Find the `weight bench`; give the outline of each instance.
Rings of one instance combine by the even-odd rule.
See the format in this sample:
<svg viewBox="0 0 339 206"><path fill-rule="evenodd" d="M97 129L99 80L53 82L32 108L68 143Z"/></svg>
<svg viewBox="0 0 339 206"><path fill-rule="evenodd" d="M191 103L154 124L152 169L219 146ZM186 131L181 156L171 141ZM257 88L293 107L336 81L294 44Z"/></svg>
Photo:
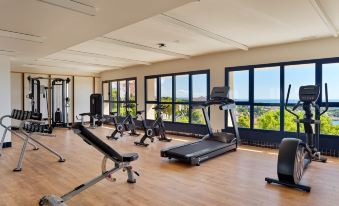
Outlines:
<svg viewBox="0 0 339 206"><path fill-rule="evenodd" d="M13 109L11 115L6 115L0 118L0 124L5 130L2 136L0 144L0 157L1 155L1 149L4 142L5 137L8 131L22 139L24 143L22 147L17 165L15 169L12 170L15 172L20 172L22 169L24 157L28 144L32 145L34 150L40 149L36 146L38 145L44 148L51 153L57 157L59 162L65 162L65 159L58 153L51 148L36 139L35 136L56 136L52 134L51 128L45 124L45 121L41 121L42 117L41 113L35 113L27 111ZM14 119L20 121L20 124L18 128L10 125L5 125L4 120L7 118Z"/></svg>
<svg viewBox="0 0 339 206"><path fill-rule="evenodd" d="M102 174L87 182L78 186L76 188L60 197L53 195L49 195L45 196L40 200L39 205L41 206L45 205L56 206L67 206L65 202L91 186L95 184L104 179L114 182L116 179L112 177L112 174L120 170L127 171L128 178L127 181L129 183L135 183L136 181L133 174L140 175L134 171L130 165L130 161L131 162L138 159L138 153L131 153L121 154L116 151L92 133L79 122L72 126L73 131L77 134L88 144L92 146L104 155L102 162ZM115 165L112 169L106 170L106 163L108 159L109 159L115 163Z"/></svg>

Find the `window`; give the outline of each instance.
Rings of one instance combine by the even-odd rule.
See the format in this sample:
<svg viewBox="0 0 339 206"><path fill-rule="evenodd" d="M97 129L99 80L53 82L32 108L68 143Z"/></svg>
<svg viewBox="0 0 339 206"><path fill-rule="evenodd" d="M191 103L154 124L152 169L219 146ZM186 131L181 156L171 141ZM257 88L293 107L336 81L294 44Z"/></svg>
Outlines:
<svg viewBox="0 0 339 206"><path fill-rule="evenodd" d="M230 94L230 98L234 99L235 101L244 102L248 102L249 100L249 71L247 70L243 70L245 71L233 71L229 73L229 78Z"/></svg>
<svg viewBox="0 0 339 206"><path fill-rule="evenodd" d="M207 101L208 96L207 85L207 74L198 74L196 75L192 75L192 101L197 102L202 102Z"/></svg>
<svg viewBox="0 0 339 206"><path fill-rule="evenodd" d="M199 104L206 101L209 97L209 71L199 71L193 72L161 75L157 76L145 77L146 89L146 119L155 119L156 115L152 108L158 104L169 105L163 112L163 120L169 122L201 124L205 123L201 109L197 110L190 107L194 104ZM156 89L159 88L159 91Z"/></svg>
<svg viewBox="0 0 339 206"><path fill-rule="evenodd" d="M285 66L285 96L287 92L289 84L291 84L291 91L289 99L290 104L291 103L296 103L299 99L298 95L299 91L299 87L305 85L314 85L315 83L315 64L304 64L300 65L293 65Z"/></svg>
<svg viewBox="0 0 339 206"><path fill-rule="evenodd" d="M126 104L131 104L135 106L130 110L132 115L136 115L136 101L137 103L136 94L136 78L131 78L129 79L112 80L103 82L104 105L104 114L108 114L107 115L111 112L117 112L119 116L126 116Z"/></svg>
<svg viewBox="0 0 339 206"><path fill-rule="evenodd" d="M322 89L323 93L322 94L323 102L325 102L325 83L327 83L328 87L328 97L329 102L339 102L339 94L338 90L339 86L339 78L338 80L339 74L339 63L331 63L329 64L323 64L322 71L322 83L323 81Z"/></svg>
<svg viewBox="0 0 339 206"><path fill-rule="evenodd" d="M249 70L240 70L238 71L233 71L229 72L229 78L228 76L229 84L230 88L229 95L230 98L235 100L237 104L235 113L236 117L236 121L238 125L238 127L246 128L250 128L250 119L249 92ZM229 126L233 126L231 119L229 114L228 117L228 121L227 121Z"/></svg>
<svg viewBox="0 0 339 206"><path fill-rule="evenodd" d="M265 68L255 68L254 73L254 102L257 103L280 103L280 67L267 67Z"/></svg>
<svg viewBox="0 0 339 206"><path fill-rule="evenodd" d="M299 87L306 85L322 85L322 94L318 102L323 108L325 105L325 83L328 83L329 110L321 118L321 134L332 135L339 135L339 94L337 91L339 84L338 78L339 74L339 58L332 59L312 60L308 61L292 62L253 66L244 66L236 68L226 68L226 82L230 87L230 98L235 99L237 105L236 112L236 119L239 127L244 128L263 130L269 130L285 132L296 132L296 128L295 117L284 109L287 91L291 83L291 89L288 106L291 110L293 106L299 99ZM297 112L301 119L305 113L300 107ZM230 116L227 114L227 126L231 126ZM305 131L302 124L301 124L301 132Z"/></svg>
<svg viewBox="0 0 339 206"><path fill-rule="evenodd" d="M269 130L275 130L279 131L280 129L280 107L273 106L275 107L267 106L254 106L254 128L258 129Z"/></svg>
<svg viewBox="0 0 339 206"><path fill-rule="evenodd" d="M326 99L325 98L325 83L327 83L328 89L328 94L329 110L325 114L321 116L321 134L334 135L339 135L339 91L338 93L339 83L338 79L339 75L339 63L327 63L322 65L322 106L325 106Z"/></svg>

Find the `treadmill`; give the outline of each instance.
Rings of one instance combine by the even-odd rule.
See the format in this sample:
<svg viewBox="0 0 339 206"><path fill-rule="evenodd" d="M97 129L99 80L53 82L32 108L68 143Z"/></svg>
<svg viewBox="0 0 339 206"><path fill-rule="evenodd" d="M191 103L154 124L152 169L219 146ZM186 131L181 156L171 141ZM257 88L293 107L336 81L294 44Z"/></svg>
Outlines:
<svg viewBox="0 0 339 206"><path fill-rule="evenodd" d="M193 106L194 109L200 108L202 109L208 131L208 134L201 139L197 141L192 142L166 148L161 150L161 157L172 158L180 160L189 163L193 165L199 166L201 162L212 158L225 153L229 151L236 151L238 144L240 144L240 138L237 124L236 120L235 113L236 106L234 100L228 98L229 87L214 87L212 90L211 95L209 100L202 104ZM218 105L220 110L227 111L229 112L233 126L233 133L219 132L213 132L211 125L210 120L208 113L208 108L213 105Z"/></svg>

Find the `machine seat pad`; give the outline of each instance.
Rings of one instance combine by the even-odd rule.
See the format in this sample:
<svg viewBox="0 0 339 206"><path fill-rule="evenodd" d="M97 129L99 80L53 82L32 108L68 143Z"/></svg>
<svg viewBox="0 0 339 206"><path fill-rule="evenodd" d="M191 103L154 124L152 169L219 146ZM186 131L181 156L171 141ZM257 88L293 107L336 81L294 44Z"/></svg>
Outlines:
<svg viewBox="0 0 339 206"><path fill-rule="evenodd" d="M80 123L78 122L79 123L74 123L72 127L74 131L78 130L77 134L87 143L93 146L99 151L107 157L111 158L114 161L125 162L129 162L137 159L138 158L138 154L134 153L130 153L124 154L125 155L120 154L112 148L91 132Z"/></svg>
<svg viewBox="0 0 339 206"><path fill-rule="evenodd" d="M126 154L122 154L123 162L130 162L138 159L138 157L139 157L137 153L124 153Z"/></svg>

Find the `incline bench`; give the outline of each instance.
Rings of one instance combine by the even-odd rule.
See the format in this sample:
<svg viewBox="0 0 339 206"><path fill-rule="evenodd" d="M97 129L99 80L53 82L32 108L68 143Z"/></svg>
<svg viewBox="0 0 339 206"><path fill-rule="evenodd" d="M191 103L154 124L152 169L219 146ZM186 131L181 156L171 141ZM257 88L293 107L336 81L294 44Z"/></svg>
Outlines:
<svg viewBox="0 0 339 206"><path fill-rule="evenodd" d="M102 174L91 180L85 183L80 185L71 191L60 197L53 195L49 195L42 198L39 203L40 206L44 205L57 206L67 206L65 202L81 192L86 189L102 180L106 178L110 181L114 182L116 178L112 178L112 174L116 172L121 169L123 169L123 171L127 171L128 178L127 181L129 183L135 183L134 173L139 176L139 174L132 169L132 166L130 166L130 162L138 159L138 154L134 153L120 154L92 133L80 123L75 123L72 127L75 133L79 135L84 141L95 148L104 155L102 162ZM106 168L106 162L108 158L116 164L112 169L108 170Z"/></svg>

